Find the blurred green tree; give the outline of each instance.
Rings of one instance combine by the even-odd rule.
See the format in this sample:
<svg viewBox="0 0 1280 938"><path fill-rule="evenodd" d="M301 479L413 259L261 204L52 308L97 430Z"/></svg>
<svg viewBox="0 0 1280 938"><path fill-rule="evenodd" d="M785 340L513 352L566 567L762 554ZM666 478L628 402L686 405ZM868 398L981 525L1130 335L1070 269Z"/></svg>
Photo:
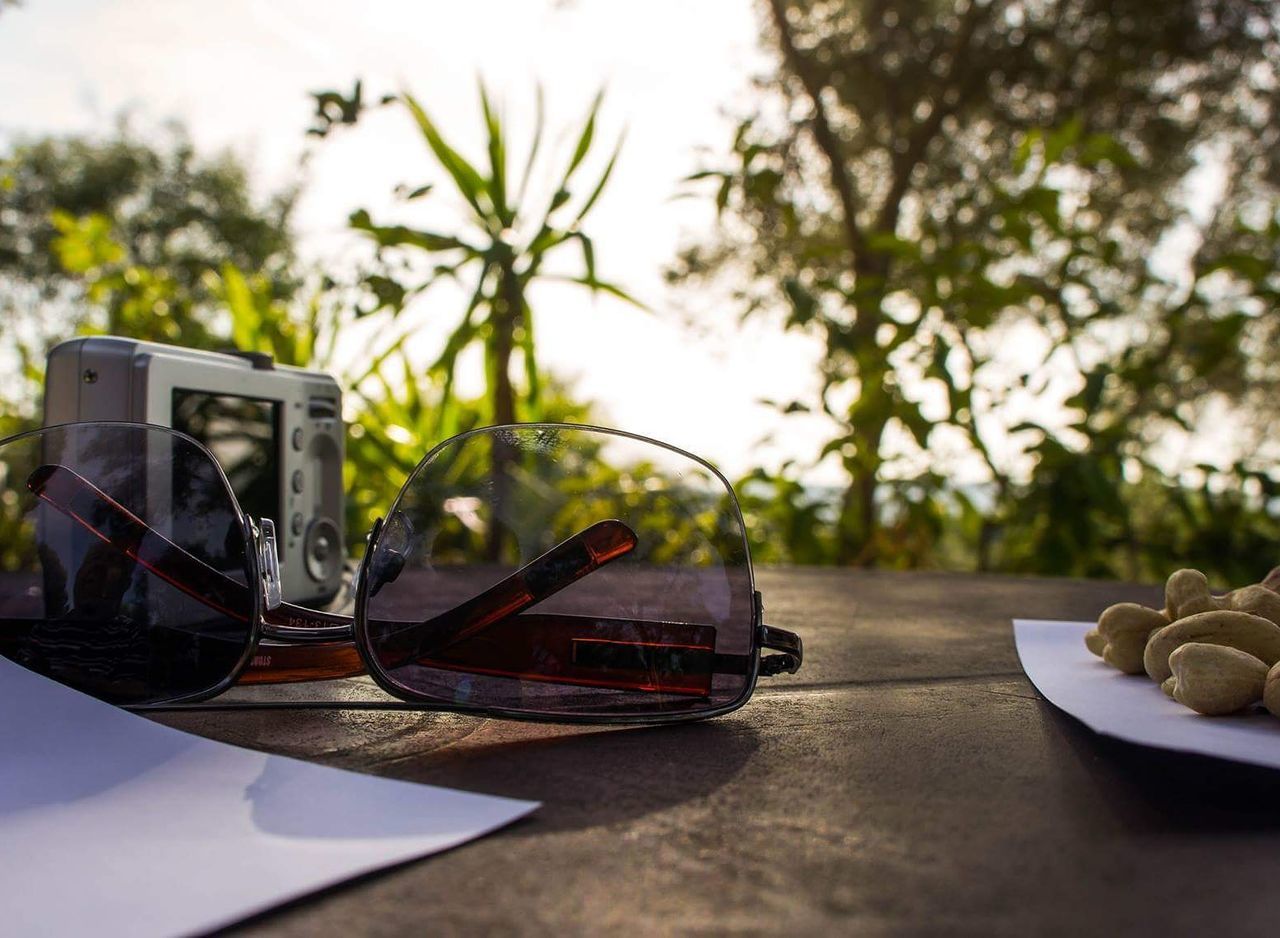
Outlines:
<svg viewBox="0 0 1280 938"><path fill-rule="evenodd" d="M361 315L365 284L343 284L300 267L295 256L290 221L295 192L285 191L259 202L251 195L247 168L230 153L211 159L199 155L179 127L164 144L142 143L124 127L111 139L51 138L18 142L0 161L0 355L16 356L21 379L0 389L0 438L36 425L47 346L78 333L109 333L197 348L236 348L271 353L279 363L334 371L362 407L354 408L347 474L349 527L354 546L367 530L370 512L384 508L421 453L421 441L404 441L404 421L434 410L433 384L419 380L403 359L402 336L372 341L370 360L341 363L335 351L355 325L376 337L390 312ZM464 423L477 410L468 401Z"/></svg>
<svg viewBox="0 0 1280 938"><path fill-rule="evenodd" d="M1153 465L1152 446L1170 426L1190 429L1211 392L1242 400L1272 360L1262 341L1275 335L1274 310L1258 300L1275 285L1213 277L1234 259L1267 279L1276 242L1266 238L1278 204L1280 117L1273 109L1277 56L1275 6L1257 0L1178 0L1153 6L1143 0L847 0L826 3L768 0L762 5L765 43L777 56L757 107L740 121L728 163L690 177L711 182L723 222L717 237L684 250L669 274L676 282L700 284L726 277L744 313L782 308L787 327L812 332L824 341L821 399L784 404L793 410L820 409L839 429L821 456L839 459L848 481L832 519L838 561L901 566L937 562L939 517L961 518L979 564L1068 572L1136 572L1117 559L1140 538L1129 516L1130 485ZM985 471L992 494L984 506L950 485L934 454L958 442ZM1188 211L1187 187L1223 179L1207 216ZM1152 257L1186 248L1178 271L1161 270ZM1066 528L1031 518L1032 506L1052 505ZM1054 487L1064 471L1081 481L1069 493ZM783 479L777 497L796 498Z"/></svg>
<svg viewBox="0 0 1280 938"><path fill-rule="evenodd" d="M102 258L59 255L53 244L77 224L89 225L87 244L109 231L127 261L139 268L163 272L184 312L213 300L203 275L227 263L269 279L275 297L288 298L298 285L294 270L294 248L289 223L296 193L288 189L261 201L253 199L245 166L228 152L213 158L200 158L184 130L174 124L160 145L141 141L122 123L115 136L101 140L82 137L50 137L16 142L0 161L0 209L6 222L0 229L0 273L33 289L42 300L80 289L78 265ZM179 339L184 328L197 328L201 316L165 315L163 307L150 325L139 323L158 338ZM126 315L120 306L108 306L99 325L112 329ZM12 314L23 315L13 294L2 297Z"/></svg>
<svg viewBox="0 0 1280 938"><path fill-rule="evenodd" d="M174 125L160 144L142 142L123 123L113 137L101 140L81 137L52 137L17 141L0 160L0 320L8 352L19 356L26 381L22 388L6 387L2 392L13 409L31 417L47 346L86 329L200 347L225 344L229 336L219 283L209 272L232 268L250 271L272 300L286 300L298 289L289 219L295 194L287 190L260 202L252 197L245 167L230 154L201 159L182 129Z"/></svg>
<svg viewBox="0 0 1280 938"><path fill-rule="evenodd" d="M74 138L21 142L0 163L0 303L5 314L0 353L19 356L25 381L0 391L0 437L36 424L36 408L47 345L76 333L104 332L201 348L234 347L271 353L278 362L335 372L351 402L346 476L348 523L354 546L425 452L423 444L486 422L513 422L517 409L511 358L521 353L525 380L519 416L586 421L589 408L570 400L564 388L538 374L525 288L533 278L552 279L540 266L547 253L568 241L580 246L585 271L567 280L625 297L619 288L595 277L593 242L576 227L598 199L617 159L616 148L587 197L571 205L568 186L591 149L599 100L593 105L574 152L539 223L533 226L511 201L506 178L504 129L482 93L490 153L490 175L482 177L450 149L414 98L402 99L437 156L472 208L491 212L480 223L492 242L476 249L463 240L395 226L375 226L363 210L352 217L353 228L374 238L380 255L372 270L356 269L346 283L305 270L296 261L289 224L294 192L281 193L260 206L249 196L246 170L232 155L203 159L176 128L168 150L141 144L122 128L117 138L103 142ZM478 269L473 302L432 368L415 369L404 347L415 323L388 328L406 313L409 301L442 275L457 276L473 265ZM490 392L477 401L453 393L457 355L475 340L486 344ZM445 257L424 281L405 282L404 265L381 264L382 253L444 251ZM316 106L335 123L354 123L360 106L343 111L341 96L320 94ZM541 119L519 187L522 198L530 182L542 133ZM364 357L337 354L357 334L370 351ZM428 186L406 196L421 198Z"/></svg>
<svg viewBox="0 0 1280 938"><path fill-rule="evenodd" d="M600 197L616 165L623 139L618 140L595 180L579 190L571 188L594 146L602 95L596 96L576 137L573 149L545 200L539 200L533 181L539 170L544 130L544 104L539 93L535 129L518 178L511 171L506 126L482 84L479 95L486 136L487 163L480 169L449 144L419 101L408 93L382 98L381 105L401 105L413 120L431 154L465 207L465 223L457 232L443 232L399 224L378 224L363 208L351 214L350 226L370 237L387 272L365 277L376 304L398 309L444 277L466 281L472 297L428 372L439 377L444 389L433 430L438 439L457 430L456 402L452 392L455 367L461 353L476 342L483 346L489 419L496 425L545 418L535 340L535 324L527 293L535 282L566 281L640 305L624 289L597 276L594 243L581 226ZM324 137L338 124L356 124L363 108L362 87L358 81L350 97L334 91L316 92L316 124L309 133ZM547 259L570 245L579 249L581 272L566 275L546 270ZM432 192L432 184L399 191L404 201L413 203ZM405 273L422 254L431 259L417 280ZM524 387L512 383L518 369Z"/></svg>

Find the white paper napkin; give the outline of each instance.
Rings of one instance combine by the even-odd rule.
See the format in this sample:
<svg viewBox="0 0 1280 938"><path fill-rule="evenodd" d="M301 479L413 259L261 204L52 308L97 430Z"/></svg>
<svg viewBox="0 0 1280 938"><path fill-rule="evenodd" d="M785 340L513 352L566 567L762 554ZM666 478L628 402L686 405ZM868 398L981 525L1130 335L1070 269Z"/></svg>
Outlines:
<svg viewBox="0 0 1280 938"><path fill-rule="evenodd" d="M204 932L312 891L379 868L447 849L498 828L534 810L536 804L369 776L231 746L168 728L68 689L0 658L0 933L9 938L32 935L160 936Z"/></svg>
<svg viewBox="0 0 1280 938"><path fill-rule="evenodd" d="M1205 717L1169 699L1155 683L1145 676L1123 675L1090 653L1084 645L1084 636L1094 623L1014 619L1013 624L1017 651L1027 676L1046 699L1097 732L1134 743L1210 756L1272 768L1280 768L1280 719L1262 712L1220 717Z"/></svg>

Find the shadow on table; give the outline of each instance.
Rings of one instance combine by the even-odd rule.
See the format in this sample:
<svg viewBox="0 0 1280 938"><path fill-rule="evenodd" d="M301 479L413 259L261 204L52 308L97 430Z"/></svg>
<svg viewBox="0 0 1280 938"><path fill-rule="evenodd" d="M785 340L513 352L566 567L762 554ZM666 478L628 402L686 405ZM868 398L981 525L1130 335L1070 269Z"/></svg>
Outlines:
<svg viewBox="0 0 1280 938"><path fill-rule="evenodd" d="M547 725L527 724L528 738L508 738L490 744L460 741L463 750L451 745L410 757L398 757L376 766L380 775L494 795L544 802L537 811L489 836L523 837L609 825L668 810L707 797L734 778L760 746L754 728L739 721L720 721L663 727L612 728L593 730L566 727L562 733L547 734ZM261 925L320 896L339 895L405 867L424 862L433 862L453 850L466 849L465 844L426 858L389 866L301 896L211 934L233 934L246 925Z"/></svg>
<svg viewBox="0 0 1280 938"><path fill-rule="evenodd" d="M1096 785L1098 808L1110 810L1124 825L1144 830L1212 833L1227 830L1280 830L1280 771L1193 754L1180 753L1133 744L1097 734L1075 719L1049 706L1050 718Z"/></svg>
<svg viewBox="0 0 1280 938"><path fill-rule="evenodd" d="M439 750L414 759L396 761L388 776L507 797L541 801L543 806L527 821L508 829L508 836L540 835L552 831L577 830L626 821L707 797L736 776L759 746L757 734L749 725L736 721L698 723L680 726L568 731L564 734L468 745L464 750Z"/></svg>

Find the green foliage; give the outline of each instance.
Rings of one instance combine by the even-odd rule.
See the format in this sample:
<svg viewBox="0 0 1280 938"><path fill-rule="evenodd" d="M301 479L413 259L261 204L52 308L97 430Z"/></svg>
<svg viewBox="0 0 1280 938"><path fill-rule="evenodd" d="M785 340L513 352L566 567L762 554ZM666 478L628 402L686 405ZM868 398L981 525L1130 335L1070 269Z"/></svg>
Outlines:
<svg viewBox="0 0 1280 938"><path fill-rule="evenodd" d="M593 148L602 96L596 96L577 135L571 156L555 176L555 184L545 204L536 204L530 189L543 143L544 123L541 93L537 100L537 123L518 182L512 182L506 126L482 84L478 93L485 126L485 164L472 163L450 144L421 103L408 93L382 99L382 104L403 107L415 124L430 155L465 207L466 221L459 232L439 232L406 224L378 223L363 209L352 213L350 226L369 238L385 271L364 278L377 309L399 310L443 277L467 283L471 298L427 373L443 386L429 435L435 438L449 437L464 425L453 382L458 359L466 349L479 344L485 353L487 419L496 424L545 419L548 412L537 357L535 319L527 299L530 286L539 281L564 280L635 303L622 288L597 276L594 243L580 228L612 175L622 143L620 138L593 182L579 190L577 179ZM350 98L333 91L316 93L317 123L311 132L324 137L335 125L356 123L363 105L358 81ZM543 270L548 258L572 246L580 252L581 272L573 276L553 275ZM402 191L403 201L417 201L432 192L432 185ZM406 282L401 270L416 263L423 274L414 282ZM518 370L520 385L513 383L513 370Z"/></svg>
<svg viewBox="0 0 1280 938"><path fill-rule="evenodd" d="M752 557L759 563L768 564L790 563L813 564L829 563L835 552L833 525L834 511L829 500L814 492L801 481L784 473L772 474L758 468L735 483L748 535Z"/></svg>
<svg viewBox="0 0 1280 938"><path fill-rule="evenodd" d="M724 165L693 174L725 222L715 240L688 248L670 274L679 283L726 282L743 315L766 309L824 343L818 399L779 403L784 411L826 415L834 430L818 457L839 468L846 483L830 492L805 484L806 464L748 473L737 485L758 561L954 567L1157 579L1180 564L1201 566L1223 586L1255 579L1274 563L1280 503L1270 416L1280 385L1280 200L1270 90L1278 79L1274 23L1250 3L1071 0L995 3L768 0L765 33L780 62L758 113L743 115ZM465 154L412 94L380 98L415 126L436 179L400 187L397 218L353 212L349 227L372 247L374 262L343 285L298 265L289 231L292 191L258 203L237 160L200 158L180 131L154 146L123 129L111 140L54 139L18 142L0 162L0 322L19 380L0 390L0 436L33 424L46 345L76 332L110 332L205 348L236 344L288 363L338 372L348 400L347 526L355 545L432 442L476 426L522 420L588 421L590 413L541 372L530 288L557 279L635 302L597 272L595 243L582 228L613 174L622 140L600 153L598 95L557 161L545 150L542 96L529 145L513 154L506 121L482 85L480 158ZM586 526L603 507L593 493L606 488L651 521L657 559L695 561L695 536L730 515L715 497L682 514L649 466L540 467L512 458L499 473L549 474L567 492L547 530ZM468 297L443 344L422 368L406 351L421 296L442 280L464 283ZM358 81L351 93L317 92L313 136L357 126L368 105ZM1213 419L1235 424L1212 466L1180 464L1169 452ZM1182 194L1198 161L1222 165L1225 187L1208 218L1186 212ZM471 401L455 391L459 358L475 347L485 356L485 394ZM1195 242L1185 270L1172 276L1150 262L1176 236ZM458 225L427 214L447 192L464 214ZM959 465L982 470L984 482L957 486L952 472ZM573 259L572 275L548 274L557 257ZM356 363L337 351L354 343L370 351ZM501 538L482 550L501 556Z"/></svg>
<svg viewBox="0 0 1280 938"><path fill-rule="evenodd" d="M400 506L417 531L431 530L433 563L447 565L477 562L515 564L546 551L605 519L623 519L639 540L626 560L659 567L745 565L741 526L725 487L707 471L651 450L648 459L631 447L611 447L606 436L571 430L563 434L526 433L518 436L481 434L454 441L443 448L411 486Z"/></svg>
<svg viewBox="0 0 1280 938"><path fill-rule="evenodd" d="M347 427L347 460L344 474L349 548L358 550L376 518L384 516L396 493L431 446L445 439L427 436L437 417L441 387L430 377L414 369L402 347L390 351L369 377L376 391L355 393L360 403ZM589 423L590 407L574 401L558 383L552 380L543 391L546 420L576 423ZM458 433L489 424L487 401L462 399L454 401Z"/></svg>
<svg viewBox="0 0 1280 938"><path fill-rule="evenodd" d="M779 62L764 105L741 120L725 165L689 177L712 198L725 223L716 239L687 248L669 275L678 283L724 282L745 315L765 308L824 342L819 409L836 430L820 457L839 464L848 480L845 490L818 507L774 478L768 504L796 556L813 557L821 540L806 529L816 523L840 562L894 566L967 563L1028 571L1147 576L1160 549L1154 529L1138 524L1142 513L1209 525L1213 512L1174 505L1187 493L1161 471L1160 440L1199 429L1198 415L1219 404L1245 414L1277 386L1276 219L1280 217L1275 149L1260 142L1275 130L1265 91L1277 70L1274 22L1261 4L1064 0L1040 4L854 0L825 4L768 0L764 33ZM1228 182L1210 218L1194 218L1182 207L1187 179L1199 160L1221 160ZM1214 471L1222 493L1257 485L1270 467L1254 433ZM1198 245L1184 275L1169 280L1150 260L1189 229ZM1275 503L1256 496L1242 499L1232 518L1260 538L1274 526ZM982 469L987 481L966 491L949 480L956 465ZM934 453L963 440L966 452L945 465ZM1226 576L1229 561L1204 550L1195 555ZM1024 421L1028 409L1069 418ZM1277 558L1250 558L1256 576Z"/></svg>
<svg viewBox="0 0 1280 938"><path fill-rule="evenodd" d="M587 408L570 401L562 387L539 373L526 288L538 278L552 279L540 269L546 257L566 244L577 245L584 263L575 283L626 298L622 289L596 276L593 243L578 227L597 201L617 161L617 147L595 179L577 198L570 189L591 151L600 99L595 100L547 205L540 213L522 213L543 136L541 118L517 187L508 182L505 129L482 87L489 163L483 174L451 148L419 103L408 95L382 102L403 105L473 216L460 235L442 234L400 225L375 225L365 210L352 214L352 227L375 241L379 263L349 286L298 270L287 225L293 194L278 196L262 211L248 200L245 170L231 157L201 161L178 132L169 151L153 150L122 133L109 143L55 139L19 144L1 165L2 216L17 223L0 235L0 272L12 286L11 309L37 294L57 309L55 317L31 315L10 333L27 381L0 415L3 436L33 426L45 351L51 342L79 332L103 332L203 348L235 347L269 353L282 364L329 370L343 383L349 404L348 458L344 473L351 547L355 547L432 442L484 423L531 419L587 421ZM440 277L464 278L473 275L473 300L437 358L424 370L415 367L404 347L415 326L407 305ZM480 401L461 398L453 389L458 356L473 343L483 344L488 362L488 392ZM351 96L318 94L316 134L322 136L335 124L355 124L362 109L359 83ZM407 283L401 266L382 263L391 253L431 255L435 263L423 279ZM337 355L338 349L354 340L370 348L366 358ZM510 382L512 358L522 364L523 388ZM423 198L431 185L400 193L406 202Z"/></svg>
<svg viewBox="0 0 1280 938"><path fill-rule="evenodd" d="M298 271L288 225L293 193L280 194L259 208L249 196L247 171L231 156L202 160L178 130L163 150L138 142L125 132L103 143L70 137L18 143L0 165L0 209L7 224L0 232L0 300L6 307L5 350L18 357L21 379L0 390L0 437L36 426L47 346L72 335L107 333L200 348L237 348L270 353L282 364L336 369L335 351L357 316L349 311L356 291ZM355 447L346 474L355 492L349 520L363 523L360 506L391 500L397 476L364 445ZM356 420L365 441L383 439L388 428L364 413ZM379 363L398 362L399 344L375 345ZM359 386L377 369L365 364L360 375L338 375ZM410 392L388 384L391 395L427 393L416 387ZM355 542L368 529L348 524Z"/></svg>
<svg viewBox="0 0 1280 938"><path fill-rule="evenodd" d="M156 144L142 142L124 125L109 139L54 137L17 141L0 161L0 312L6 353L18 357L23 381L0 390L6 412L19 414L22 427L35 421L44 357L50 344L81 332L100 332L200 347L227 343L221 296L209 272L232 268L252 271L273 301L286 301L299 288L288 224L294 193L282 192L260 204L250 196L246 169L231 155L202 159L180 128L174 128Z"/></svg>
<svg viewBox="0 0 1280 938"><path fill-rule="evenodd" d="M349 546L358 549L374 518L384 510L423 452L421 434L429 425L438 401L439 386L415 373L404 350L404 332L375 346L374 358L343 367L334 353L355 329L373 331L393 317L386 312L367 317L350 312L352 292L327 282L305 295L301 290L290 303L275 297L271 281L259 274L247 274L228 262L220 270L206 269L201 284L213 301L207 309L185 307L176 318L184 326L187 346L215 348L233 346L243 350L269 353L281 364L331 371L358 405L349 414L347 464L344 469ZM135 316L125 334L148 338L146 325L157 321L155 309L177 290L164 272L125 263L126 250L114 239L102 216L58 220L66 234L53 245L69 271L85 277L87 299ZM470 402L462 402L463 421L478 422L478 409Z"/></svg>
<svg viewBox="0 0 1280 938"><path fill-rule="evenodd" d="M0 202L6 222L0 229L0 271L37 286L43 295L52 295L76 276L64 270L53 244L62 234L55 216L64 220L100 215L110 220L116 239L136 266L163 271L198 303L207 297L200 284L205 270L228 263L270 278L275 295L287 298L294 288L292 239L287 227L296 193L281 192L260 205L250 196L246 168L228 153L212 159L201 158L183 132L175 127L159 145L141 142L123 125L115 136L101 141L75 137L19 141L0 163Z"/></svg>

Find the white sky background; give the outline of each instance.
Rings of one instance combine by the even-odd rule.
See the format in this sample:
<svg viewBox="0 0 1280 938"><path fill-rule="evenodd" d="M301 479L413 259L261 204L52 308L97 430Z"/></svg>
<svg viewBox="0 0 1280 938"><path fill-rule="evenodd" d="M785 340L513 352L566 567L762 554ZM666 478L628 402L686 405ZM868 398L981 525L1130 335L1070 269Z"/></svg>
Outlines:
<svg viewBox="0 0 1280 938"><path fill-rule="evenodd" d="M404 114L387 111L319 145L303 136L313 110L309 90L349 90L356 76L364 79L367 97L405 88L415 93L455 146L477 161L483 144L475 80L482 75L509 122L513 166L519 167L531 129L536 82L545 87L548 131L575 131L596 89L607 86L596 162L581 173L592 178L624 124L629 132L619 166L584 230L596 241L598 275L623 285L655 310L654 316L575 288L551 287L532 294L543 367L573 381L577 395L597 401L608 424L672 442L705 456L731 474L790 458L811 459L830 431L814 419L780 416L756 399L810 398L817 384L815 343L762 322L739 328L732 309L696 308L702 298L671 293L660 277L683 238L712 224L710 199L673 200L681 178L699 167L698 148L723 154L733 128L723 111L747 100L750 76L761 69L754 7L745 0L656 0L632 4L589 0L558 6L547 0L347 3L330 0L224 0L211 4L170 0L30 0L0 14L0 139L54 132L108 132L122 110L142 129L179 117L203 152L229 147L248 160L262 192L296 181L303 152L314 151L301 176L306 192L296 219L305 257L342 264L356 242L343 230L350 210L367 206L376 220L392 209L395 184L445 183ZM462 311L462 294L441 288L426 295L420 355L426 360ZM449 209L448 185L439 185L420 208L423 225L449 230L457 216ZM711 333L686 327L676 302L690 308ZM776 445L755 445L769 431L777 432Z"/></svg>

